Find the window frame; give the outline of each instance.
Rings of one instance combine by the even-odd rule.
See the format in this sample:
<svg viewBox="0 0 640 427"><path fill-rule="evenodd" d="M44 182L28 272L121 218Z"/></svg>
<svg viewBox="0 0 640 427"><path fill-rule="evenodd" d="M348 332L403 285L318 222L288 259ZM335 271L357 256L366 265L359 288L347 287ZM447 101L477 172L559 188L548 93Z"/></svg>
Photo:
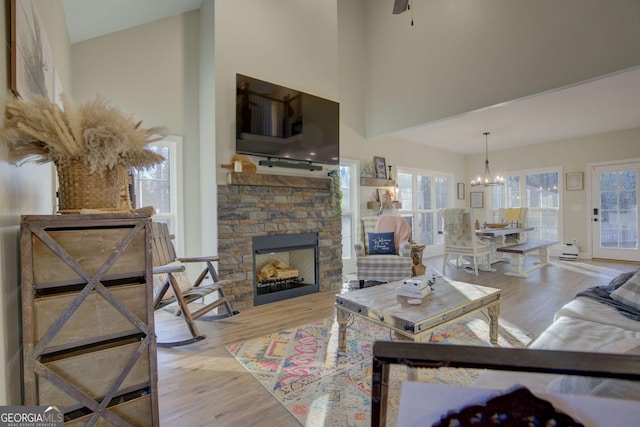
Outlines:
<svg viewBox="0 0 640 427"><path fill-rule="evenodd" d="M423 252L423 258L441 255L444 251L444 239L440 231L442 228L442 209L455 206L456 190L457 181L454 174L429 170L399 166L397 169L397 174L408 174L412 175L412 208L408 210L404 204L398 211L399 215L412 217L412 238L415 243L426 244L426 242L415 241L415 236L414 225L417 224L417 214L433 214L432 219L432 234L433 244L427 244ZM430 197L431 205L431 209L418 209L417 196L418 175L423 176L429 176L431 179L431 193ZM443 178L447 180L447 206L438 206L437 201L438 178ZM399 184L399 179L397 179L398 193L400 192Z"/></svg>
<svg viewBox="0 0 640 427"><path fill-rule="evenodd" d="M563 211L564 187L564 175L562 167L546 167L507 172L503 174L506 182L513 177L519 177L520 207L528 207L527 224L529 224L529 219L535 216L535 212L540 212L556 210L556 236L552 240L563 241ZM527 186L527 177L533 175L548 174L553 173L557 174L557 193L558 205L556 208L544 207L530 207L530 195ZM519 206L510 206L508 202L506 192L502 196L502 205L495 207L496 196L493 187L489 187L490 195L486 204L486 218L490 219L494 222L499 222L499 208L517 207ZM539 226L533 231L528 233L528 238L533 240L546 238L540 235L542 231ZM540 218L545 218L541 213Z"/></svg>
<svg viewBox="0 0 640 427"><path fill-rule="evenodd" d="M163 222L169 220L169 224L173 224L169 231L174 235L174 246L178 255L183 254L185 245L184 238L183 212L184 200L182 188L183 173L182 164L183 137L176 135L169 135L160 140L147 145L151 146L166 147L169 151L169 184L171 212L167 213L157 213L151 216L153 221ZM137 208L142 207L137 205L140 191L140 187L138 184L137 174L134 174L134 180L136 203Z"/></svg>
<svg viewBox="0 0 640 427"><path fill-rule="evenodd" d="M358 238L359 208L359 178L360 174L359 170L360 162L357 160L346 158L340 158L339 168L345 167L350 169L350 182L348 186L350 191L350 200L351 210L345 210L343 202L342 219L346 216L351 216L351 230L347 230L351 233L351 240L350 249L351 257L347 258L343 257L345 253L343 249L342 261L344 273L351 273L356 271L356 256L354 246ZM344 248L345 231L343 227L341 231Z"/></svg>

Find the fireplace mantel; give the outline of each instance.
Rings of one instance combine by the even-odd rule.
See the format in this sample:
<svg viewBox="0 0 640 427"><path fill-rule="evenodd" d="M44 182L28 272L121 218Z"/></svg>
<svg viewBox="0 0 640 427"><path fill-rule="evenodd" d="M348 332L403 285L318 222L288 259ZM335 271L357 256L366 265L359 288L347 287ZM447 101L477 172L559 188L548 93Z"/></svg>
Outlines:
<svg viewBox="0 0 640 427"><path fill-rule="evenodd" d="M247 173L242 173L230 172L229 177L228 184L233 185L265 186L276 187L303 188L329 190L331 183L331 178L305 177L300 176L282 175Z"/></svg>

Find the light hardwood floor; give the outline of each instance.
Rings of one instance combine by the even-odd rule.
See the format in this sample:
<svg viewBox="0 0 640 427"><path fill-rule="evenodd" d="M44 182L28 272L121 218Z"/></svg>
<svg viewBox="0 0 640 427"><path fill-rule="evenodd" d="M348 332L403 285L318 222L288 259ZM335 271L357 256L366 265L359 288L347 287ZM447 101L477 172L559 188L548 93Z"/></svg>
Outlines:
<svg viewBox="0 0 640 427"><path fill-rule="evenodd" d="M284 407L227 352L225 345L264 335L334 315L335 291L311 295L242 310L238 316L213 322L198 320L197 324L208 339L188 346L158 349L160 422L162 426L295 426L300 424ZM553 265L534 271L525 279L502 275L511 267L503 262L493 266L498 270L493 273L483 272L477 277L453 266L448 267L446 276L454 279L502 289L501 321L510 323L537 336L552 322L554 313L580 291L596 285L605 284L619 273L638 269L638 264L601 261L560 261L552 258ZM159 341L188 334L184 321L161 311L156 313L156 331ZM434 257L424 262L440 272L443 257ZM536 257L529 257L525 266L536 261Z"/></svg>

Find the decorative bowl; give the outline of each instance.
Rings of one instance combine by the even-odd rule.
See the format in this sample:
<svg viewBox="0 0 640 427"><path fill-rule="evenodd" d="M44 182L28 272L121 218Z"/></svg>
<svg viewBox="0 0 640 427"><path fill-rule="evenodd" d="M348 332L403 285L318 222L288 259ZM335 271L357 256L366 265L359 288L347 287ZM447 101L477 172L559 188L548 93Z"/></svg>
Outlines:
<svg viewBox="0 0 640 427"><path fill-rule="evenodd" d="M486 226L488 228L498 229L499 228L504 228L508 226L508 223L487 223Z"/></svg>

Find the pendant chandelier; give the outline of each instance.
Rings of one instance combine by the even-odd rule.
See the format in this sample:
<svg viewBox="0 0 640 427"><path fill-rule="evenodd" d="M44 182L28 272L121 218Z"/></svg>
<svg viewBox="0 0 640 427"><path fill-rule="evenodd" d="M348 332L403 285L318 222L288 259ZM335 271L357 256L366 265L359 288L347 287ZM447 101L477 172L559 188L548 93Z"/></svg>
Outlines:
<svg viewBox="0 0 640 427"><path fill-rule="evenodd" d="M486 153L484 177L479 175L475 178L471 180L471 187L484 186L493 186L504 185L504 177L499 176L499 175L494 178L491 174L489 166L488 151L488 138L489 132L484 132L485 138Z"/></svg>

